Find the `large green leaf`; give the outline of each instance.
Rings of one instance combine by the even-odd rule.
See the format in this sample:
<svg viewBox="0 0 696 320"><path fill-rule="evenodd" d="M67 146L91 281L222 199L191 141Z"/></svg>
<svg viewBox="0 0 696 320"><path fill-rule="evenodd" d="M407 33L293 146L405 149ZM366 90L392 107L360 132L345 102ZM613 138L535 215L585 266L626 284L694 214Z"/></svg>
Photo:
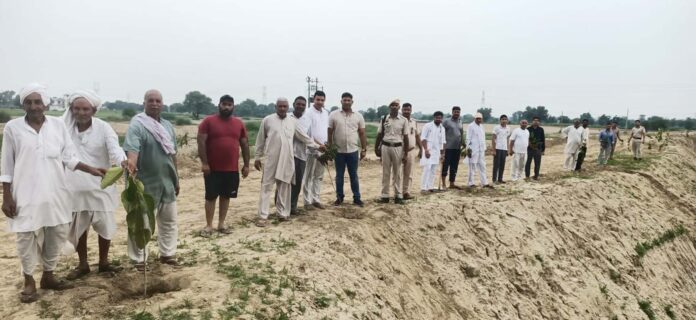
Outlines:
<svg viewBox="0 0 696 320"><path fill-rule="evenodd" d="M125 190L121 194L123 206L127 213L126 220L128 228L128 236L135 244L137 248L144 249L146 244L150 241L155 229L154 202L153 198L148 194L144 193L144 187L141 181L129 176Z"/></svg>
<svg viewBox="0 0 696 320"><path fill-rule="evenodd" d="M110 186L120 179L122 176L124 171L122 167L113 167L109 169L108 169L101 181L101 186L100 184L101 189L104 189Z"/></svg>

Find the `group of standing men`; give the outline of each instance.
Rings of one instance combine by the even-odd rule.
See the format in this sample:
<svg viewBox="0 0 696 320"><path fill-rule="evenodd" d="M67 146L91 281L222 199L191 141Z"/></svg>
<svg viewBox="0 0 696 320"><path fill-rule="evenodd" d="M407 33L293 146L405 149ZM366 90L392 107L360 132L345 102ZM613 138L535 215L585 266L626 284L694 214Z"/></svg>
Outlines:
<svg viewBox="0 0 696 320"><path fill-rule="evenodd" d="M161 263L176 265L175 253L177 244L176 199L179 189L176 161L176 146L173 125L161 117L162 97L158 90L147 91L144 98L144 112L137 115L131 120L124 144L120 147L117 135L108 123L94 117L101 104L98 95L87 91L78 91L69 96L69 107L61 118L44 115L50 101L45 86L31 83L20 91L19 97L26 116L11 120L5 126L3 133L1 181L3 185L3 212L8 218L9 229L16 234L16 244L24 278L24 287L19 296L21 302L30 303L39 299L33 275L39 259L44 269L39 286L44 289L62 290L72 288L72 284L57 279L53 274L60 254L69 242L76 250L79 257L79 265L67 275L68 280L74 280L90 273L87 257L86 237L90 226L98 233L99 255L98 272L111 275L120 269L109 264L108 253L110 242L116 230L114 213L119 198L114 186L100 189L100 179L110 166L121 166L127 169L128 174L137 176L155 202L158 233L159 259ZM129 237L128 242L128 255L137 269L143 270L147 252L138 249Z"/></svg>

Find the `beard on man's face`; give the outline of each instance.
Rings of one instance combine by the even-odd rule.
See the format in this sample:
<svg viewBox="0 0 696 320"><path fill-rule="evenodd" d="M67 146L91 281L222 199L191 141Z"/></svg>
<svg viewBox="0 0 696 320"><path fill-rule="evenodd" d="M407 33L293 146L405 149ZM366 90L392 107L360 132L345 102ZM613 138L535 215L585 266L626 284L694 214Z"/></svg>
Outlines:
<svg viewBox="0 0 696 320"><path fill-rule="evenodd" d="M220 109L219 112L219 114L223 117L230 117L232 115L233 111L233 110Z"/></svg>

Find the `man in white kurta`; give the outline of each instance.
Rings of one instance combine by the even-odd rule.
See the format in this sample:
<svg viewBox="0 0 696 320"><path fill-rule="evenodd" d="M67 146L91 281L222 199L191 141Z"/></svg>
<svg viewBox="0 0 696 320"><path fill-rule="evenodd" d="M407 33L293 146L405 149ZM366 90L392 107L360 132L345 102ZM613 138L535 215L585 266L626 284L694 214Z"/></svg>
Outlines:
<svg viewBox="0 0 696 320"><path fill-rule="evenodd" d="M477 113L474 118L474 122L470 123L467 129L466 143L467 149L471 149L471 157L467 157L464 161L469 163L468 182L469 187L473 187L475 185L474 178L475 173L478 172L480 177L481 186L493 188L487 182L485 162L485 153L486 149L485 134L482 123L483 122L481 113Z"/></svg>
<svg viewBox="0 0 696 320"><path fill-rule="evenodd" d="M58 118L43 115L50 100L46 92L46 88L37 84L30 84L20 92L20 102L26 112L25 116L11 120L4 126L1 156L1 169L0 180L3 186L3 198L2 211L8 218L9 231L16 233L16 243L24 278L24 288L20 295L20 302L29 303L38 299L33 273L38 260L42 262L43 270L40 287L44 289L64 290L72 286L56 279L53 273L68 233L72 207L66 181L66 168L73 170L81 170L94 175L103 175L104 170L99 170L81 163L75 155L72 142L62 120Z"/></svg>
<svg viewBox="0 0 696 320"><path fill-rule="evenodd" d="M583 138L584 128L580 126L580 122L579 119L575 119L574 124L563 129L561 132L562 137L568 139L564 151L564 170L569 171L575 170L577 158L579 152L583 144Z"/></svg>
<svg viewBox="0 0 696 320"><path fill-rule="evenodd" d="M119 270L110 265L108 257L110 242L116 230L116 223L114 217L114 212L119 200L119 196L115 186L111 186L105 189L101 189L99 179L83 172L71 172L66 173L68 187L72 194L72 221L68 238L69 242L76 248L79 259L79 264L68 276L69 281L82 277L90 272L89 264L87 260L87 233L90 226L97 232L99 247L98 273L111 273ZM102 168L107 168L113 165L125 166L126 157L124 151L119 145L118 136L108 123L93 116L101 105L101 99L94 93L86 91L77 91L68 98L70 106L64 113L63 118L79 158L87 164Z"/></svg>
<svg viewBox="0 0 696 320"><path fill-rule="evenodd" d="M431 192L434 191L434 181L436 177L437 166L442 161L444 154L444 146L446 142L446 135L444 126L440 125L442 124L443 113L439 111L434 113L434 120L424 125L422 130L420 139L423 152L420 161L420 165L422 168L421 193Z"/></svg>
<svg viewBox="0 0 696 320"><path fill-rule="evenodd" d="M294 162L293 138L297 138L311 148L318 148L317 144L303 132L297 124L297 119L287 116L289 104L286 98L279 98L276 103L276 113L265 117L261 122L256 142L255 168L263 172L259 204L259 219L256 224L260 227L264 227L268 224L269 208L275 185L276 189L275 203L280 222L287 220L290 214L291 186L295 171ZM263 166L262 159L266 160Z"/></svg>
<svg viewBox="0 0 696 320"><path fill-rule="evenodd" d="M512 173L511 175L512 181L516 181L524 176L524 170L527 154L527 150L529 143L529 132L527 129L528 121L524 119L520 121L520 127L515 129L512 133L509 139L508 155L512 155Z"/></svg>

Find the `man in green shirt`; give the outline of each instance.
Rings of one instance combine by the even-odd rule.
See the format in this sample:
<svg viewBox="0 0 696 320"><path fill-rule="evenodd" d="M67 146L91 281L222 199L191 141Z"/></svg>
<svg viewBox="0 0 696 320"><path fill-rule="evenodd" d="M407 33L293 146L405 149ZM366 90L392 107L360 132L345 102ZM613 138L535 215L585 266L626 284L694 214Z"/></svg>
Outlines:
<svg viewBox="0 0 696 320"><path fill-rule="evenodd" d="M178 231L177 222L176 197L179 192L179 184L176 159L176 137L174 129L170 122L160 117L163 105L161 92L154 90L148 90L144 98L144 113L137 114L130 122L123 146L128 158L127 167L129 174L136 176L143 184L146 192L153 197L155 203L158 237L159 259L162 264L178 265L175 258ZM147 253L137 248L129 237L128 244L128 255L138 270L144 270L144 261L147 257Z"/></svg>

